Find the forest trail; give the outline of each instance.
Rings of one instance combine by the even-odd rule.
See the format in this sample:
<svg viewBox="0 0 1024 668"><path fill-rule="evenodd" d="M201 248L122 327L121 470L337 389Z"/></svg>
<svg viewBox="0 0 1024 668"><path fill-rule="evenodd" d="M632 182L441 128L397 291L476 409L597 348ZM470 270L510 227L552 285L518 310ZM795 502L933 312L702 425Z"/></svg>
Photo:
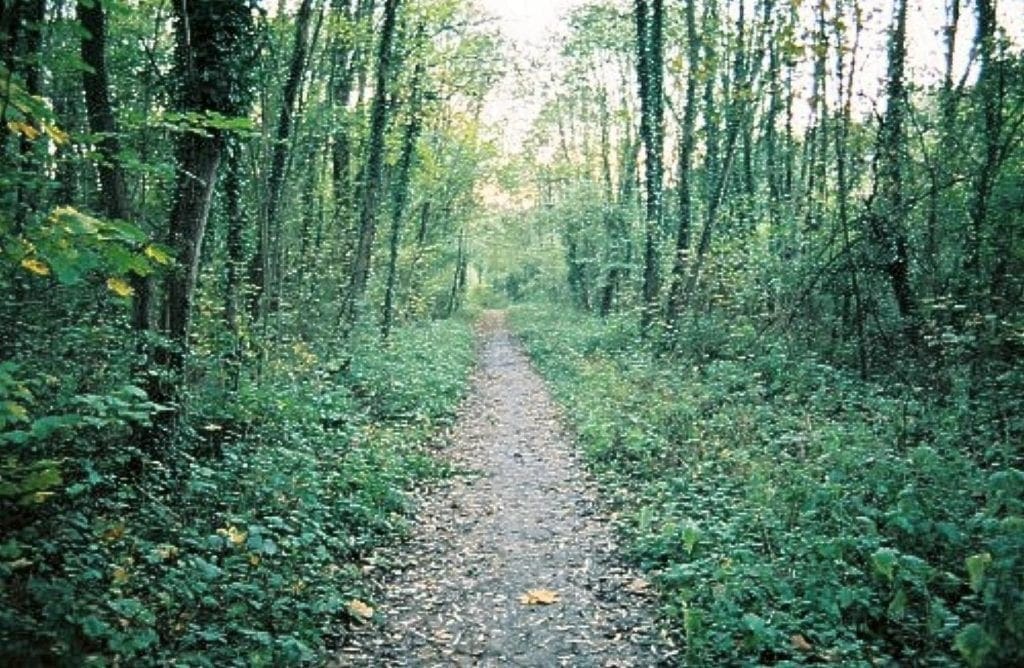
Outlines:
<svg viewBox="0 0 1024 668"><path fill-rule="evenodd" d="M401 565L384 583L373 622L356 632L337 658L342 666L593 666L601 668L660 665L667 652L657 639L647 582L616 563L612 532L595 499L595 493L560 426L555 404L524 352L505 327L503 312L487 311L480 325L480 357L469 394L453 429L446 456L458 473L449 483L424 497L411 540L395 551ZM540 600L554 593L558 600L548 604L523 601L531 590Z"/></svg>

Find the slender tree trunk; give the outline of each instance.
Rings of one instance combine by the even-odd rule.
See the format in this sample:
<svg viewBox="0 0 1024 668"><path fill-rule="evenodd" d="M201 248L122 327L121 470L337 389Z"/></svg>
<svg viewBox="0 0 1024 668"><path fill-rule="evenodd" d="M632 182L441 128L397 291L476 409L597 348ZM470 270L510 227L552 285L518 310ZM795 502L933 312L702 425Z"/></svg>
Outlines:
<svg viewBox="0 0 1024 668"><path fill-rule="evenodd" d="M424 63L420 61L415 65L409 103L410 118L405 129L397 177L392 192L391 225L389 240L389 254L381 332L382 338L387 339L393 324L395 294L397 279L397 265L402 221L408 199L411 171L416 145L422 125L421 97L420 92L425 71Z"/></svg>
<svg viewBox="0 0 1024 668"><path fill-rule="evenodd" d="M335 37L332 47L333 60L330 87L334 116L334 126L331 139L333 222L336 229L345 227L342 223L353 212L352 181L351 174L352 152L348 104L355 83L365 68L367 49L342 33ZM339 0L334 0L335 12L342 11L346 20L356 27L372 20L374 0L351 0L342 10Z"/></svg>
<svg viewBox="0 0 1024 668"><path fill-rule="evenodd" d="M224 188L227 223L226 249L227 253L225 303L225 322L232 339L232 350L229 357L229 383L232 390L237 391L240 385L242 341L239 317L245 259L244 254L243 231L247 223L247 217L241 201L241 164L240 155L241 147L237 139L232 139L228 149L228 165Z"/></svg>
<svg viewBox="0 0 1024 668"><path fill-rule="evenodd" d="M886 90L887 106L879 131L876 159L878 164L876 175L877 197L869 217L872 233L877 243L909 344L916 345L915 306L910 280L909 243L905 230L906 209L903 182L904 159L906 150L905 123L907 93L904 81L907 0L896 0L895 23L889 46L889 61Z"/></svg>
<svg viewBox="0 0 1024 668"><path fill-rule="evenodd" d="M99 136L96 147L100 157L97 164L102 196L102 208L104 216L129 222L132 218L130 203L120 156L121 152L120 137L109 93L110 87L106 64L106 18L102 3L78 0L76 7L77 17L82 26L89 34L81 40L81 57L89 69L83 70L82 77L90 132ZM132 273L129 280L134 291L132 323L135 329L141 331L150 329L150 283L145 277Z"/></svg>
<svg viewBox="0 0 1024 668"><path fill-rule="evenodd" d="M980 113L979 124L981 140L980 154L976 159L976 174L969 208L970 224L968 234L966 277L973 282L973 289L980 290L986 285L985 271L986 251L989 246L988 240L996 237L989 229L989 211L990 201L1002 159L1002 127L1003 85L1001 81L1001 64L996 55L996 17L994 0L975 0L977 28L975 39L975 48L979 56L979 70L976 88L979 98L978 104ZM1004 261L998 258L988 283L990 296L1001 282L1000 277Z"/></svg>
<svg viewBox="0 0 1024 668"><path fill-rule="evenodd" d="M279 244L281 224L278 218L278 211L284 185L296 99L305 72L310 32L309 28L313 10L313 0L302 0L296 15L294 43L288 74L284 87L273 148L264 209L266 233L258 235L256 252L253 257L250 272L253 292L251 296L250 313L254 323L262 317L266 309L265 296L274 279L272 259Z"/></svg>
<svg viewBox="0 0 1024 668"><path fill-rule="evenodd" d="M388 112L387 104L393 46L399 0L385 0L383 24L379 40L374 95L371 111L371 123L366 162L363 169L360 187L361 197L358 236L348 287L342 311L345 333L356 323L358 305L364 294L369 277L373 243L375 237L379 196L383 175L384 142Z"/></svg>
<svg viewBox="0 0 1024 668"><path fill-rule="evenodd" d="M646 202L644 225L644 261L642 291L641 329L645 336L649 334L658 310L659 290L659 273L658 242L662 217L663 143L664 130L663 113L663 0L634 0L634 17L636 25L637 67L641 109L641 137L644 145Z"/></svg>
<svg viewBox="0 0 1024 668"><path fill-rule="evenodd" d="M678 168L679 215L671 284L666 312L666 322L675 325L682 310L683 293L690 247L690 239L693 220L692 183L692 165L696 144L695 130L697 110L696 92L697 86L697 74L701 68L700 54L701 44L696 25L695 0L686 0L685 15L688 62L684 115L681 129Z"/></svg>
<svg viewBox="0 0 1024 668"><path fill-rule="evenodd" d="M835 134L838 217L847 260L847 269L854 305L853 317L857 340L858 368L862 380L867 380L869 371L865 325L865 315L858 268L853 251L849 220L849 204L850 186L848 176L849 146L848 140L852 114L853 76L855 71L862 27L859 8L855 7L855 36L850 52L849 74L844 78L846 68L843 36L839 29L841 22L836 20L837 39L836 76L839 88L838 95L842 110L838 128ZM841 4L837 8L837 15L841 12Z"/></svg>
<svg viewBox="0 0 1024 668"><path fill-rule="evenodd" d="M706 84L704 95L704 113L707 126L708 143L705 161L705 194L706 200L704 220L694 259L691 265L682 296L680 311L688 305L695 293L719 218L719 213L727 187L737 147L738 137L746 111L744 101L748 81L733 81L732 88L741 91L732 93L725 111L726 131L724 148L718 138L716 102L713 83ZM716 58L709 42L705 40L705 62L715 62ZM705 27L716 20L716 8L708 8L705 18Z"/></svg>

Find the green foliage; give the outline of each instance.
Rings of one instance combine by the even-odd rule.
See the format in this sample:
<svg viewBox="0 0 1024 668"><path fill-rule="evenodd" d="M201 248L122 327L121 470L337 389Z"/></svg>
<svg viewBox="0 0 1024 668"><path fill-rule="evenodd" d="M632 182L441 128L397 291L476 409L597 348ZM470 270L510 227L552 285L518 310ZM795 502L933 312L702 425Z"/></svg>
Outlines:
<svg viewBox="0 0 1024 668"><path fill-rule="evenodd" d="M950 403L903 386L871 386L782 344L758 341L743 325L706 318L683 335L690 345L678 358L657 360L639 341L632 314L601 321L544 308L517 308L512 319L569 415L588 460L601 479L608 499L622 518L620 525L629 553L658 586L665 622L685 646L688 663L699 665L826 661L854 666L880 663L954 665L959 658L978 666L1017 665L1024 659L1022 513L1024 474L1007 463L1022 434L977 428L974 418Z"/></svg>
<svg viewBox="0 0 1024 668"><path fill-rule="evenodd" d="M12 479L0 463L0 500L5 516L0 554L2 662L38 662L221 665L301 665L323 656L327 640L344 629L348 600L371 598L361 581L361 563L376 546L402 535L410 508L403 491L421 477L442 474L425 447L439 425L449 420L464 390L473 355L472 336L467 323L451 321L395 330L386 350L372 340L354 348L351 371L340 374L332 357L318 358L299 346L281 360L281 372L202 407L194 432L158 459L123 439L159 409L134 386L79 394L47 407L41 390L35 398L14 365L0 365L0 405L5 406L2 443L60 455L61 459L34 459ZM287 371L305 363L301 377ZM33 419L33 408L51 416Z"/></svg>

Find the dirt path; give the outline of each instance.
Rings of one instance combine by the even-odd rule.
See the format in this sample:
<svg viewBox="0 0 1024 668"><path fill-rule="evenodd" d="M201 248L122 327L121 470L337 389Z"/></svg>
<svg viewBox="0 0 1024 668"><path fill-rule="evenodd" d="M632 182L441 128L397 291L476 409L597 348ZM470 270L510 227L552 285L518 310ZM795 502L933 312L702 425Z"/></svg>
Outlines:
<svg viewBox="0 0 1024 668"><path fill-rule="evenodd" d="M504 326L503 312L488 312L483 319L481 357L470 394L455 426L447 455L457 470L468 472L423 499L411 541L398 549L405 569L391 574L375 612L377 624L357 633L339 656L340 665L411 666L653 666L663 662L666 649L656 641L646 582L615 564L613 540L606 519L600 516L593 491L560 428L555 407L543 383ZM521 598L533 589L557 593L554 604L526 604Z"/></svg>

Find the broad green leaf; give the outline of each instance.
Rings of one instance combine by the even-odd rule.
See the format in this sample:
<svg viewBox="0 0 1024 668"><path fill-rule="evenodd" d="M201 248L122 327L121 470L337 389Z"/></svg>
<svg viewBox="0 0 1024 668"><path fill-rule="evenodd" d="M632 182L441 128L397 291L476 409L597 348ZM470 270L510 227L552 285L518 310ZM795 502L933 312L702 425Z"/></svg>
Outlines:
<svg viewBox="0 0 1024 668"><path fill-rule="evenodd" d="M979 666L985 665L987 655L996 647L996 643L983 627L977 623L971 623L956 635L955 646L967 664L973 668Z"/></svg>
<svg viewBox="0 0 1024 668"><path fill-rule="evenodd" d="M992 555L987 552L971 555L965 561L966 567L969 577L969 581L971 589L976 592L980 591L982 586L985 572L988 566L992 561Z"/></svg>
<svg viewBox="0 0 1024 668"><path fill-rule="evenodd" d="M897 551L890 548L881 548L872 555L872 562L876 571L887 578L892 579L898 554Z"/></svg>

